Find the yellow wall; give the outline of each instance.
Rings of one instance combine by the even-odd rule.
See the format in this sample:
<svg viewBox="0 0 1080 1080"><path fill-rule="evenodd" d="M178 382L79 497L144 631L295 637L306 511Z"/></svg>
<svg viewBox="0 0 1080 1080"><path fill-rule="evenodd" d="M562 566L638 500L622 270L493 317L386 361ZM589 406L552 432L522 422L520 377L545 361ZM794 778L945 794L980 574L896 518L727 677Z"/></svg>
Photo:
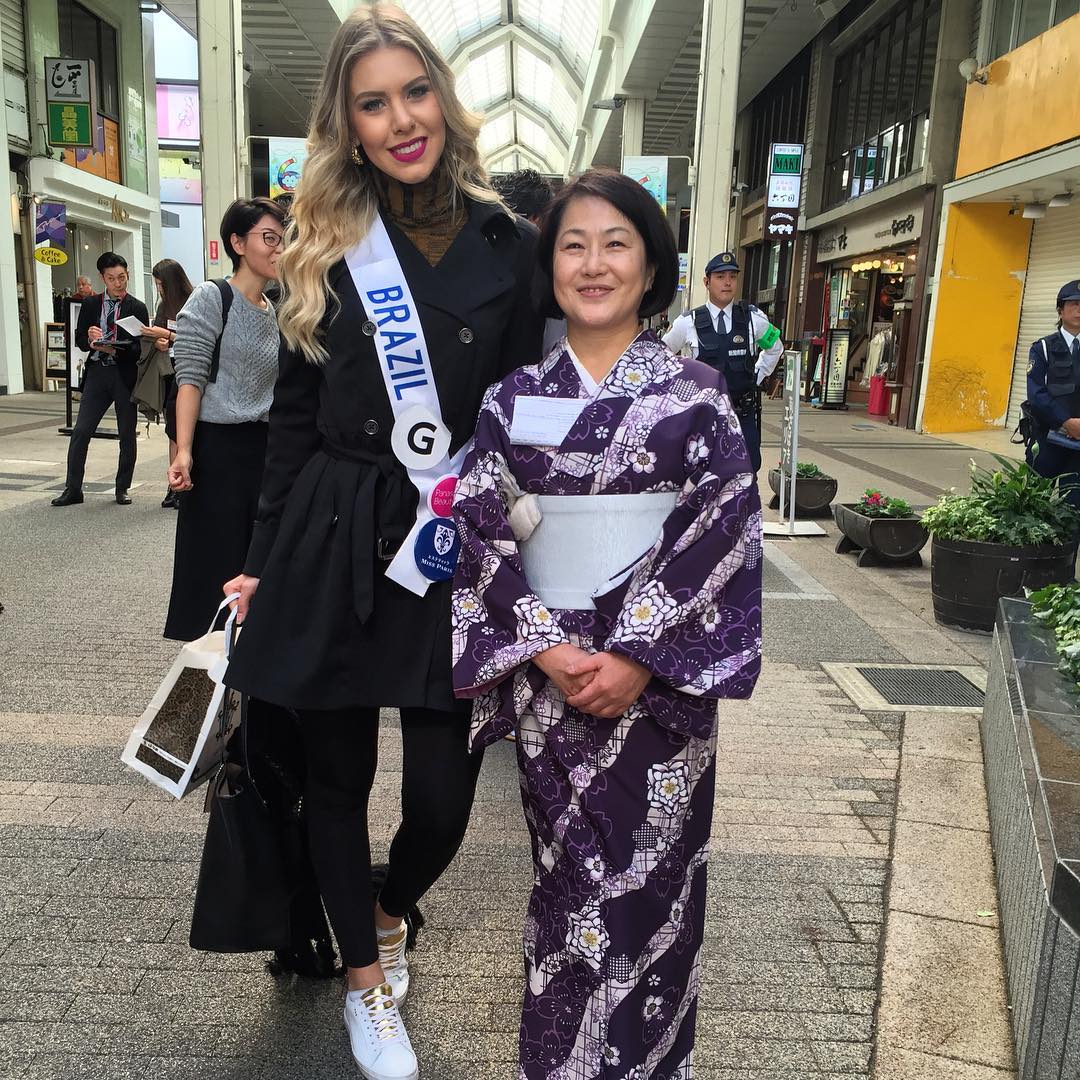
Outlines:
<svg viewBox="0 0 1080 1080"><path fill-rule="evenodd" d="M988 84L971 83L967 90L956 169L957 179L1080 136L1080 13L1030 41L988 66Z"/></svg>
<svg viewBox="0 0 1080 1080"><path fill-rule="evenodd" d="M970 431L999 426L1007 410L1032 222L1019 216L1008 216L1009 204L954 204L948 211L944 253L938 293L923 416L923 430L932 433Z"/></svg>

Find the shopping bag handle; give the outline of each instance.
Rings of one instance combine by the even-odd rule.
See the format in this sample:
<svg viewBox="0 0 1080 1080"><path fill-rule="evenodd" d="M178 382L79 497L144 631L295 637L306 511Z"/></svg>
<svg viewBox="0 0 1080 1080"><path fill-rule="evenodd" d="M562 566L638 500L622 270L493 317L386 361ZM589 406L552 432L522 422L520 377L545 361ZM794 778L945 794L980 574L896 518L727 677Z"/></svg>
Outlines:
<svg viewBox="0 0 1080 1080"><path fill-rule="evenodd" d="M230 660L235 642L237 631L236 623L238 608L233 608L224 624L225 642L225 654L226 660ZM216 610L207 631L208 635L214 631L220 614L231 604L238 600L241 594L237 591L226 596Z"/></svg>

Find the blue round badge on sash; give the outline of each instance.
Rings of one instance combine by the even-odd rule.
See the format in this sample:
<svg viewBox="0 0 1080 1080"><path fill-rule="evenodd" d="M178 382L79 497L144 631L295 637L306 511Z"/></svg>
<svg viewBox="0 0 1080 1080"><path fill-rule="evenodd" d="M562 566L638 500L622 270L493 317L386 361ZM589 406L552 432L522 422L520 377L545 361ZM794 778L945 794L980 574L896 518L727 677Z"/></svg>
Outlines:
<svg viewBox="0 0 1080 1080"><path fill-rule="evenodd" d="M460 546L460 541L455 525L445 519L434 519L422 526L415 542L414 557L417 567L424 576L433 581L448 580L453 577Z"/></svg>

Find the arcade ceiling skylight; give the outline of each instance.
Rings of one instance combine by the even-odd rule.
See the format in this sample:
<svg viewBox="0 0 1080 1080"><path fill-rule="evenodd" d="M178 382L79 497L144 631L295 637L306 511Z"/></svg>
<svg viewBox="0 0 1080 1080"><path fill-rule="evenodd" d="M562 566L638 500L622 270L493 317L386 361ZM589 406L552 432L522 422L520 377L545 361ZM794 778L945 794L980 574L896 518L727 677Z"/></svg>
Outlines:
<svg viewBox="0 0 1080 1080"><path fill-rule="evenodd" d="M451 63L457 76L458 92L464 104L486 116L480 147L492 172L530 166L552 174L563 174L576 127L584 82L599 33L602 0L404 0L403 6L417 20Z"/></svg>

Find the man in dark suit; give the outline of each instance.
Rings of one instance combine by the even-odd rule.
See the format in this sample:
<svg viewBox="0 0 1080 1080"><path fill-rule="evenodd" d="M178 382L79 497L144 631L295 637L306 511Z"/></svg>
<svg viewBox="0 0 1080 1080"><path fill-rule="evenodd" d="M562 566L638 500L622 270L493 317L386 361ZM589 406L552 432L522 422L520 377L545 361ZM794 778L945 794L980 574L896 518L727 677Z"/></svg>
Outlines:
<svg viewBox="0 0 1080 1080"><path fill-rule="evenodd" d="M118 321L133 315L143 327L150 324L147 306L127 292L128 277L126 261L116 253L106 252L96 260L106 291L82 301L75 338L79 347L90 352L84 371L79 412L70 440L65 491L51 503L59 507L82 503L84 499L82 488L86 457L90 440L111 403L115 410L120 440L119 464L116 479L115 500L120 506L132 503L128 491L132 481L137 455L137 408L131 401L141 349L141 336L119 325Z"/></svg>

